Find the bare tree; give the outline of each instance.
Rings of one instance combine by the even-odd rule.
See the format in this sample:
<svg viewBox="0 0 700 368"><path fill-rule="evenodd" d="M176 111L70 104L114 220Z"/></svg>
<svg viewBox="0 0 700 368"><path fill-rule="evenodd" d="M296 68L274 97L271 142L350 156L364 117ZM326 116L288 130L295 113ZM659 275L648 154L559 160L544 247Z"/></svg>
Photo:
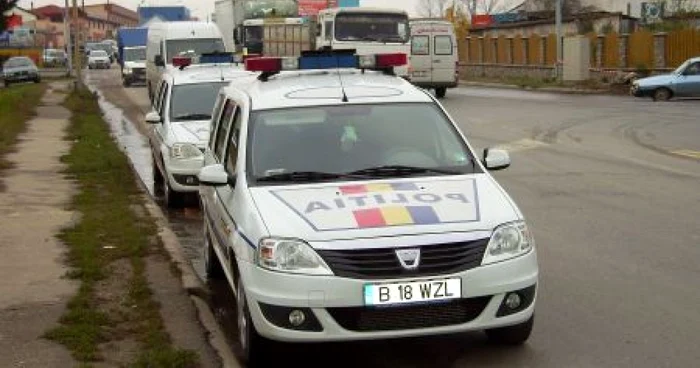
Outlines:
<svg viewBox="0 0 700 368"><path fill-rule="evenodd" d="M691 0L666 0L666 9L669 13L674 14L694 13L699 10L697 6L695 1Z"/></svg>
<svg viewBox="0 0 700 368"><path fill-rule="evenodd" d="M567 15L572 14L589 11L595 10L594 6L584 6L581 0L562 0L562 12ZM533 5L535 6L536 10L543 11L555 11L556 4L556 0L532 0Z"/></svg>
<svg viewBox="0 0 700 368"><path fill-rule="evenodd" d="M420 0L417 9L418 14L423 17L434 18L444 17L448 8L452 5L453 0Z"/></svg>
<svg viewBox="0 0 700 368"><path fill-rule="evenodd" d="M504 10L505 1L501 0L459 0L463 7L463 9L468 15L483 14L492 14L496 12Z"/></svg>

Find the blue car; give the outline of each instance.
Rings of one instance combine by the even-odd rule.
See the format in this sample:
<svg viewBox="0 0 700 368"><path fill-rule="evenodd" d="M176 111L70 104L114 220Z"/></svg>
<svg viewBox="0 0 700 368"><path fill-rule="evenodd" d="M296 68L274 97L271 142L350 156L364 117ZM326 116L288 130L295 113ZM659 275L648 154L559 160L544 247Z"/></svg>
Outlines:
<svg viewBox="0 0 700 368"><path fill-rule="evenodd" d="M672 73L668 74L649 77L640 79L634 82L631 88L631 94L637 97L650 97L657 101L665 101L675 97L700 97L700 57L695 57L688 60Z"/></svg>

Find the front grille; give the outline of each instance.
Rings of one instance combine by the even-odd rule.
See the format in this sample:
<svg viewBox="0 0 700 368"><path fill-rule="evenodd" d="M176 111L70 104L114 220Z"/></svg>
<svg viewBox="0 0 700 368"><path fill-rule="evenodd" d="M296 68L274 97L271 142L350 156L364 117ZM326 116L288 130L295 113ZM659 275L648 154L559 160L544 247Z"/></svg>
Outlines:
<svg viewBox="0 0 700 368"><path fill-rule="evenodd" d="M134 74L137 75L141 75L145 74L145 69L141 68L134 68L133 71Z"/></svg>
<svg viewBox="0 0 700 368"><path fill-rule="evenodd" d="M423 304L410 306L392 307L363 307L341 308L327 308L329 313L339 325L348 330L361 332L402 330L448 326L462 324L472 321L482 313L492 296L481 297L455 300L438 304Z"/></svg>
<svg viewBox="0 0 700 368"><path fill-rule="evenodd" d="M402 267L395 253L396 248L349 250L319 250L319 253L336 275L343 277L372 279L385 278L396 278L439 275L460 272L477 267L481 264L489 239L483 239L474 241L420 246L421 253L419 267L413 270L407 270Z"/></svg>

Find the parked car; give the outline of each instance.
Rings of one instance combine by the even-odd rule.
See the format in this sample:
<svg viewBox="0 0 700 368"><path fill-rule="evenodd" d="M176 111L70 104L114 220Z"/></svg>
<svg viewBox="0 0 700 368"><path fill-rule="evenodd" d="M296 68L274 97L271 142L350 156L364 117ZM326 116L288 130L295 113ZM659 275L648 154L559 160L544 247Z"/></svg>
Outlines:
<svg viewBox="0 0 700 368"><path fill-rule="evenodd" d="M88 57L88 69L107 69L111 68L111 60L107 52L103 50L92 50Z"/></svg>
<svg viewBox="0 0 700 368"><path fill-rule="evenodd" d="M65 51L57 49L45 49L42 56L44 65L47 66L65 66L67 63L67 55Z"/></svg>
<svg viewBox="0 0 700 368"><path fill-rule="evenodd" d="M37 66L30 58L21 56L19 57L13 57L7 60L3 65L2 73L4 81L5 87L9 87L11 84L21 82L32 81L38 84L41 80Z"/></svg>
<svg viewBox="0 0 700 368"><path fill-rule="evenodd" d="M630 93L637 97L651 97L656 101L664 101L676 97L700 97L700 57L696 57L688 60L670 74L660 75L640 79L635 81L632 85Z"/></svg>

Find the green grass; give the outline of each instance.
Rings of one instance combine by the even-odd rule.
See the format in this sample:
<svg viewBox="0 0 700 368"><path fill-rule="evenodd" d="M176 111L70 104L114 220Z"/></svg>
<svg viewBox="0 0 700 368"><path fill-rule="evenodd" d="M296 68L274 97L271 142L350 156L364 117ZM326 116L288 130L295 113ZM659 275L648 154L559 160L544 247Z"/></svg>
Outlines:
<svg viewBox="0 0 700 368"><path fill-rule="evenodd" d="M65 105L73 112L68 139L75 142L70 151L63 159L68 166L67 173L77 181L80 191L72 200L73 209L81 214L81 219L74 227L64 230L60 237L69 246L68 261L72 269L68 276L79 281L80 285L78 292L69 303L67 311L60 320L60 326L48 332L45 336L65 345L80 362L87 363L101 360L99 345L110 341L131 340L138 342L137 360L126 363L139 367L195 367L198 360L195 352L174 349L163 324L158 303L154 301L145 274L145 257L152 253L161 251L161 245L155 241L156 227L153 220L137 213L133 208L143 208L142 200L132 171L126 157L111 138L107 125L103 120L95 97L87 91L72 92ZM124 285L108 292L118 296L116 305L105 305L105 301L97 297L101 281L115 281L110 265L114 266L116 260L128 260L130 275L128 281L105 282L105 285Z"/></svg>
<svg viewBox="0 0 700 368"><path fill-rule="evenodd" d="M477 82L497 83L518 86L525 89L537 89L551 87L570 88L594 90L598 90L608 88L604 84L591 80L579 82L560 82L553 78L536 78L524 76L505 76L500 78L488 78L484 77L480 78L469 78L468 81Z"/></svg>
<svg viewBox="0 0 700 368"><path fill-rule="evenodd" d="M6 154L13 151L18 137L26 128L26 122L35 115L35 109L39 100L43 95L45 88L45 84L25 84L0 89L0 172L13 166L5 158Z"/></svg>

